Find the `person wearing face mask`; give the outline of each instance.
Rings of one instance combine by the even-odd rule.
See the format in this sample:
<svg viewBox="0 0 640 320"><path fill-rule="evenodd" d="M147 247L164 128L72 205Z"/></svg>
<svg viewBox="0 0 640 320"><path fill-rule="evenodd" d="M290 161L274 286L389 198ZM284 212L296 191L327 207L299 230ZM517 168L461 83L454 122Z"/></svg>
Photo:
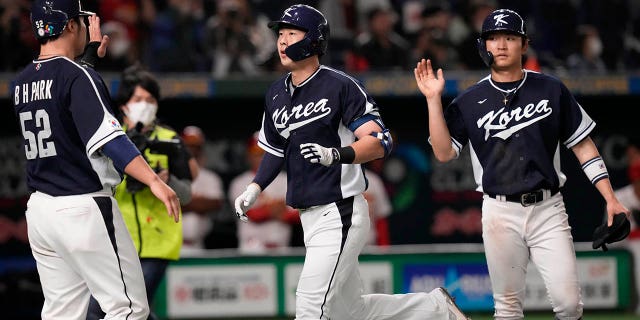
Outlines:
<svg viewBox="0 0 640 320"><path fill-rule="evenodd" d="M577 27L577 32L578 38L576 44L576 51L567 57L567 69L575 74L605 74L607 71L606 66L602 58L603 45L597 29L591 25L581 25Z"/></svg>
<svg viewBox="0 0 640 320"><path fill-rule="evenodd" d="M167 126L159 124L156 118L160 96L160 87L154 76L136 64L128 68L123 72L119 89L115 101L123 114L122 124L127 135L140 151L149 165L154 169L162 180L175 190L182 206L188 204L191 198L191 182L198 173L198 163L191 155L177 132ZM125 176L125 180L116 187L115 196L140 259L149 305L152 305L154 295L170 261L178 259L183 241L182 234L182 217L177 224L167 217L162 208L163 204L152 195L150 189L129 176ZM98 304L92 297L89 306L87 319L100 319L105 316ZM156 319L152 313L149 319Z"/></svg>

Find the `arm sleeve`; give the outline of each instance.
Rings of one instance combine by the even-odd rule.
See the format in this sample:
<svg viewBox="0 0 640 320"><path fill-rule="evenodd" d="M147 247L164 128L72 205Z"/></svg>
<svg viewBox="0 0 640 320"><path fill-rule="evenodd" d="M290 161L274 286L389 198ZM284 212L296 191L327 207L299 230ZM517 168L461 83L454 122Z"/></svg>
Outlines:
<svg viewBox="0 0 640 320"><path fill-rule="evenodd" d="M569 91L564 84L560 83L561 92L560 97L561 123L560 139L563 141L567 148L571 148L588 136L595 127L595 123L584 110Z"/></svg>
<svg viewBox="0 0 640 320"><path fill-rule="evenodd" d="M139 151L128 138L124 135L120 135L104 144L102 148L103 153L112 160L115 167L120 173L124 173L124 169L129 163L134 158L141 154Z"/></svg>
<svg viewBox="0 0 640 320"><path fill-rule="evenodd" d="M259 167L253 180L253 182L259 185L263 191L273 181L280 172L285 159L283 158L272 155L269 153L265 153Z"/></svg>
<svg viewBox="0 0 640 320"><path fill-rule="evenodd" d="M343 87L342 117L343 124L353 130L353 123L365 115L370 115L376 118L380 118L378 107L374 100L365 90L361 83L355 79L349 78L351 81L347 81ZM360 125L365 122L364 120Z"/></svg>

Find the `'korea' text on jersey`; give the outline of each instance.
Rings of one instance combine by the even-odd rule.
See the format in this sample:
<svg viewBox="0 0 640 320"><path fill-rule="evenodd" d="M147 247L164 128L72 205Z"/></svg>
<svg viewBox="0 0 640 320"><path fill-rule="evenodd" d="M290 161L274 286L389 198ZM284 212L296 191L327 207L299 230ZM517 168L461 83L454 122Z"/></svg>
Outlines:
<svg viewBox="0 0 640 320"><path fill-rule="evenodd" d="M465 91L450 104L445 111L445 116L455 150L459 154L464 146L469 143L475 178L479 191L492 194L512 195L539 189L549 189L562 187L567 179L560 169L560 142L567 148L571 148L588 136L595 126L595 122L585 112L562 82L553 77L531 71L525 69L521 85L510 95L508 104L503 101L505 91L492 81L489 75Z"/></svg>
<svg viewBox="0 0 640 320"><path fill-rule="evenodd" d="M113 115L110 97L103 81L94 70L85 68L63 56L49 59L32 61L12 82L11 88L14 107L25 142L24 151L26 155L27 185L33 191L38 191L55 196L82 194L104 190L110 190L121 181L121 175L114 167L110 159L103 155L99 150L105 143L118 136L124 134L119 123Z"/></svg>
<svg viewBox="0 0 640 320"><path fill-rule="evenodd" d="M378 109L373 99L368 95L359 81L340 71L322 65L315 73L297 87L292 87L290 74L273 83L265 97L265 110L258 141L259 146L271 154L280 157L285 157L285 165L288 173L287 204L295 208L302 208L329 203L362 193L366 188L366 182L362 168L359 164L334 164L328 167L306 161L300 153L300 144L313 142L328 148L333 147L338 148L349 145L357 139L353 132L368 119L379 119Z"/></svg>

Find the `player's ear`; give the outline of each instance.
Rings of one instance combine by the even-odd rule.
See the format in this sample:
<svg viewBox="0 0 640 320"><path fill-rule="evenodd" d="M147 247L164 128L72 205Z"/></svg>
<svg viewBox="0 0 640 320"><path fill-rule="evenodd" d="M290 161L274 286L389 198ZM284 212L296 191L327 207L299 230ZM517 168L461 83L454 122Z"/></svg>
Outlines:
<svg viewBox="0 0 640 320"><path fill-rule="evenodd" d="M528 50L529 46L529 39L525 37L522 41L522 55L526 54Z"/></svg>

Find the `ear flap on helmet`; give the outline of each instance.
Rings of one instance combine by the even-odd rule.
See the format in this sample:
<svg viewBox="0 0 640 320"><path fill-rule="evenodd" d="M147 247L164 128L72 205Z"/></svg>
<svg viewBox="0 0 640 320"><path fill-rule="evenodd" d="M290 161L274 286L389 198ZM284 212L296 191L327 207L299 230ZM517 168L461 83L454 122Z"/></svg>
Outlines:
<svg viewBox="0 0 640 320"><path fill-rule="evenodd" d="M491 67L494 57L493 59L493 54L487 50L485 41L483 38L479 37L477 40L477 44L478 52L482 60L485 64L487 67Z"/></svg>

